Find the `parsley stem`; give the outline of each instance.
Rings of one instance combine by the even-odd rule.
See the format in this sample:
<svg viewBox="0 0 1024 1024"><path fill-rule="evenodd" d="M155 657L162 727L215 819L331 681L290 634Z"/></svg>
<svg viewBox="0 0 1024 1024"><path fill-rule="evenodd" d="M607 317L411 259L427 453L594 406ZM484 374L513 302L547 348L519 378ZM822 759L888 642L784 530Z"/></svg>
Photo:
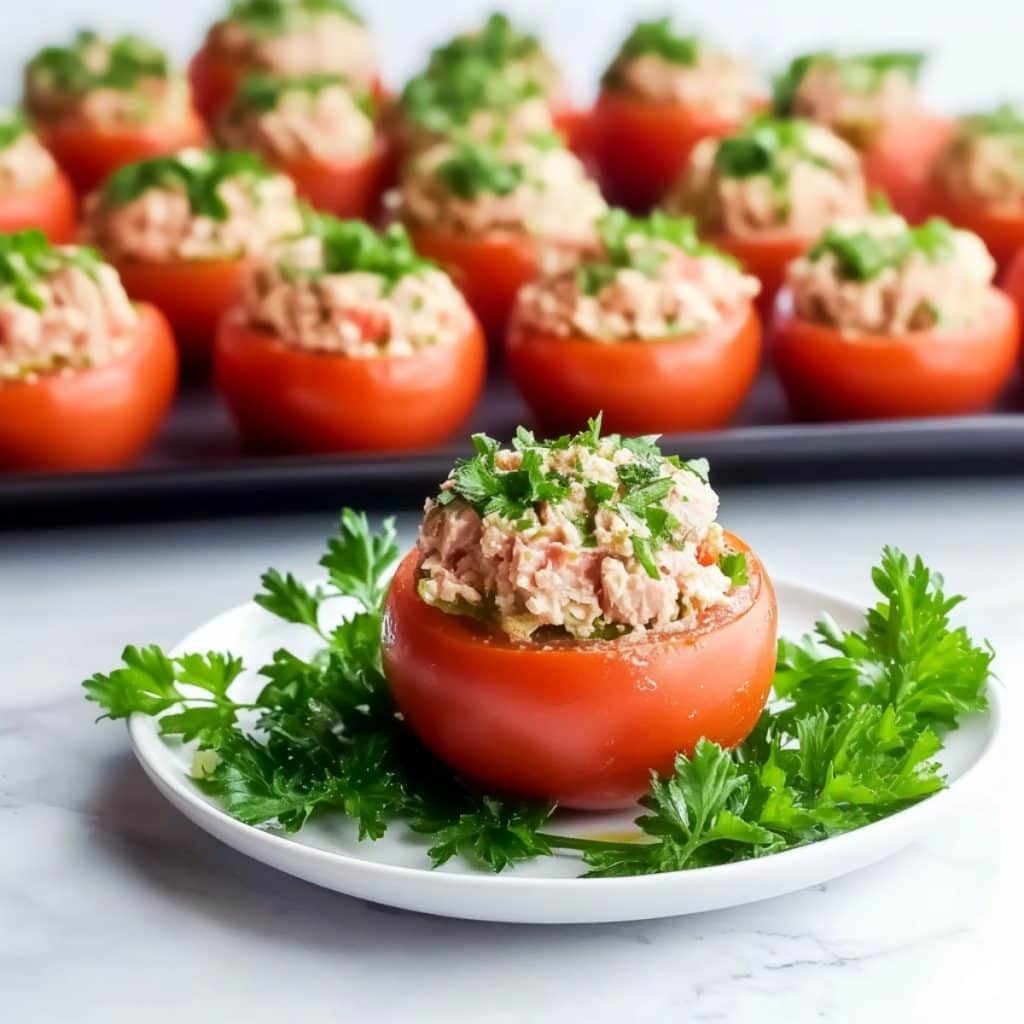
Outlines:
<svg viewBox="0 0 1024 1024"><path fill-rule="evenodd" d="M545 842L553 848L575 850L583 852L592 851L633 850L639 845L646 845L641 842L626 842L565 836L547 833L537 833L537 838Z"/></svg>

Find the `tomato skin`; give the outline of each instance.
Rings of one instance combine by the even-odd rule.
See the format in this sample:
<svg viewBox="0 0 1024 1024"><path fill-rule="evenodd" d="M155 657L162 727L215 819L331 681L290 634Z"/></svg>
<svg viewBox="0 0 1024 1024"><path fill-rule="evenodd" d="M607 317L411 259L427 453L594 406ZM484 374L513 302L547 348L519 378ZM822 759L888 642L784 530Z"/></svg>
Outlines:
<svg viewBox="0 0 1024 1024"><path fill-rule="evenodd" d="M613 432L646 434L709 429L723 425L739 407L756 375L761 351L761 323L752 306L746 302L719 325L701 335L657 341L604 343L581 337L566 337L541 333L512 320L505 354L510 374L543 427L554 434L583 429L588 418L602 411L604 427Z"/></svg>
<svg viewBox="0 0 1024 1024"><path fill-rule="evenodd" d="M743 741L755 725L769 693L776 658L777 610L773 588L759 561L744 543L730 537L730 543L747 552L754 597L750 608L734 616L709 616L700 629L631 642L569 642L538 646L488 634L471 619L451 615L427 605L417 594L417 551L410 552L400 564L385 604L383 659L385 675L398 706L413 731L439 758L468 778L499 791L582 809L628 807L649 787L651 770L668 775L678 752L690 753L701 736L731 747Z"/></svg>
<svg viewBox="0 0 1024 1024"><path fill-rule="evenodd" d="M1016 306L1020 324L1024 327L1024 249L1020 249L1010 261L1000 283L1001 289L1008 294Z"/></svg>
<svg viewBox="0 0 1024 1024"><path fill-rule="evenodd" d="M722 118L675 103L658 103L636 99L604 88L599 95L593 114L592 140L595 160L603 190L610 204L623 206L634 212L645 212L660 201L685 169L691 151L698 142L707 137L723 137L736 131L745 119ZM750 113L754 113L758 105L752 105Z"/></svg>
<svg viewBox="0 0 1024 1024"><path fill-rule="evenodd" d="M277 167L292 179L299 194L317 208L345 219L360 218L372 221L378 214L381 196L390 166L387 148L383 141L378 141L372 154L358 160L328 161L310 157L279 162Z"/></svg>
<svg viewBox="0 0 1024 1024"><path fill-rule="evenodd" d="M215 347L214 382L231 409L247 444L259 450L308 452L401 451L431 447L448 439L469 414L482 389L487 347L476 323L454 347L431 347L409 356L361 359L305 352L248 327L237 310L223 317Z"/></svg>
<svg viewBox="0 0 1024 1024"><path fill-rule="evenodd" d="M993 288L989 291L991 308L984 322L951 336L922 331L903 336L865 335L846 337L835 328L802 320L793 313L791 299L786 291L780 292L773 329L773 343L777 369L794 410L803 418L823 420L851 420L954 415L982 411L992 403L1013 373L1020 346L1017 312L1010 298Z"/></svg>
<svg viewBox="0 0 1024 1024"><path fill-rule="evenodd" d="M553 109L552 115L556 131L563 139L567 147L585 163L592 159L594 140L593 136L594 124L593 109L579 108L566 104Z"/></svg>
<svg viewBox="0 0 1024 1024"><path fill-rule="evenodd" d="M251 267L251 262L243 259L203 260L162 263L129 262L112 260L129 295L135 300L149 302L163 312L171 324L180 353L183 370L193 375L204 371L208 368L220 318L237 300Z"/></svg>
<svg viewBox="0 0 1024 1024"><path fill-rule="evenodd" d="M538 271L538 241L527 235L493 235L478 237L411 228L410 235L416 251L438 263L452 278L473 310L492 344L501 345L519 288L533 279Z"/></svg>
<svg viewBox="0 0 1024 1024"><path fill-rule="evenodd" d="M53 244L70 244L75 240L77 223L76 215L77 207L76 198L69 180L61 171L57 171L51 178L32 187L0 196L0 233L11 233L35 227L41 229Z"/></svg>
<svg viewBox="0 0 1024 1024"><path fill-rule="evenodd" d="M161 313L151 306L138 305L140 340L120 358L99 367L25 381L0 384L0 468L17 471L72 471L114 468L131 462L153 438L169 407L177 385L177 357L170 328Z"/></svg>
<svg viewBox="0 0 1024 1024"><path fill-rule="evenodd" d="M770 317L775 305L776 296L785 283L787 269L790 263L804 254L813 244L815 239L782 232L766 232L746 237L721 234L706 236L706 241L739 261L745 271L761 281L761 290L755 300L758 311L765 320Z"/></svg>
<svg viewBox="0 0 1024 1024"><path fill-rule="evenodd" d="M244 67L237 61L204 45L193 57L189 64L188 75L196 108L207 124L212 124L234 96L245 73Z"/></svg>
<svg viewBox="0 0 1024 1024"><path fill-rule="evenodd" d="M958 227L971 231L978 235L986 245L1001 271L1005 270L1019 249L1024 248L1024 212L988 209L980 205L968 205L953 198L937 182L931 186L927 202L927 213L945 218Z"/></svg>
<svg viewBox="0 0 1024 1024"><path fill-rule="evenodd" d="M185 148L202 145L206 139L205 126L197 113L192 109L180 124L172 125L157 124L126 128L101 129L71 118L37 125L37 134L68 176L79 194L85 194L104 182L113 172L125 165Z"/></svg>

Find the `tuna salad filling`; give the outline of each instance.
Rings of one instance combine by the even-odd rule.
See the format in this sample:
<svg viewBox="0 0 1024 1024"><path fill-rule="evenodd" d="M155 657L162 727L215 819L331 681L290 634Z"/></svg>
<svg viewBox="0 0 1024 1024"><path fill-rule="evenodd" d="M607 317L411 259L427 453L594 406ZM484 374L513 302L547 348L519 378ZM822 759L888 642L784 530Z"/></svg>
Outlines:
<svg viewBox="0 0 1024 1024"><path fill-rule="evenodd" d="M254 150L272 163L303 159L330 161L356 160L366 157L374 150L376 139L372 102L368 94L354 94L341 76L318 73L299 78L249 77L217 126L217 143L229 149Z"/></svg>
<svg viewBox="0 0 1024 1024"><path fill-rule="evenodd" d="M705 611L717 608L739 609L750 604L750 591L745 554L731 551L716 520L718 497L707 482L707 464L663 456L654 439L601 436L599 419L578 435L543 443L521 427L509 449L482 434L473 436L477 455L458 463L436 497L427 501L419 536L419 594L426 603L452 614L473 616L514 640L545 642L561 637L594 641L658 630L693 628Z"/></svg>
<svg viewBox="0 0 1024 1024"><path fill-rule="evenodd" d="M30 189L52 179L58 168L52 157L30 130L25 116L21 112L0 111L0 196Z"/></svg>
<svg viewBox="0 0 1024 1024"><path fill-rule="evenodd" d="M274 174L255 156L247 153L186 150L172 156L155 158L119 169L90 201L85 225L89 240L114 260L158 263L194 260L231 259L261 255L271 243L301 231L303 218L292 181L284 175Z"/></svg>
<svg viewBox="0 0 1024 1024"><path fill-rule="evenodd" d="M764 90L751 64L740 58L712 47L696 37L677 33L668 17L657 20L639 23L627 38L603 79L606 88L649 102L677 104L723 118L739 120L765 101Z"/></svg>
<svg viewBox="0 0 1024 1024"><path fill-rule="evenodd" d="M1009 106L1003 106L988 114L975 115L963 119L954 138L937 162L935 170L936 178L946 194L956 201L971 205L979 205L997 210L1015 211L1024 207L1024 112Z"/></svg>
<svg viewBox="0 0 1024 1024"><path fill-rule="evenodd" d="M693 215L702 233L745 237L775 232L814 237L836 218L862 216L869 211L866 188L858 152L832 132L811 122L757 117L739 133L723 140L707 139L695 146L687 169L666 200L666 208L672 212Z"/></svg>
<svg viewBox="0 0 1024 1024"><path fill-rule="evenodd" d="M984 315L996 266L981 240L970 232L954 229L945 220L933 219L918 227L911 227L899 216L889 215L839 223L828 229L808 254L791 264L787 275L796 314L803 319L831 326L849 334L866 333L899 335L927 329L939 333L968 326Z"/></svg>
<svg viewBox="0 0 1024 1024"><path fill-rule="evenodd" d="M598 221L608 208L595 182L588 178L583 164L552 135L502 147L467 142L437 145L407 164L397 199L398 214L411 227L477 236L493 233L537 236L553 247L573 252L596 244Z"/></svg>
<svg viewBox="0 0 1024 1024"><path fill-rule="evenodd" d="M416 255L404 230L396 224L381 235L362 222L337 220L324 216L311 221L312 233L285 244L252 274L243 297L243 312L250 326L292 346L325 354L361 358L405 356L429 347L453 346L469 332L474 321L462 296L445 273Z"/></svg>
<svg viewBox="0 0 1024 1024"><path fill-rule="evenodd" d="M31 381L45 375L87 369L108 363L128 350L136 340L137 315L115 271L92 250L84 247L53 247L39 230L0 236L0 382Z"/></svg>
<svg viewBox="0 0 1024 1024"><path fill-rule="evenodd" d="M40 51L29 64L26 73L25 105L32 118L45 122L72 118L102 127L143 123L179 123L189 116L191 109L189 88L183 76L174 72L164 51L135 36L123 36L112 39L103 38L92 32L84 31L78 33L68 46L51 46Z"/></svg>
<svg viewBox="0 0 1024 1024"><path fill-rule="evenodd" d="M925 58L921 53L895 51L845 56L824 52L806 54L795 59L775 82L775 107L780 114L807 118L829 127L858 147L867 146L883 127L914 115L920 108L916 84Z"/></svg>
<svg viewBox="0 0 1024 1024"><path fill-rule="evenodd" d="M743 273L733 261L698 241L691 218L672 218L657 212L645 219L632 219L621 211L613 211L601 220L601 255L525 286L519 294L516 309L517 322L543 332L566 336L581 336L599 342L653 341L699 333L713 327L758 294L759 281Z"/></svg>
<svg viewBox="0 0 1024 1024"><path fill-rule="evenodd" d="M376 84L378 61L374 45L361 19L350 5L342 0L232 0L227 17L211 26L205 46L212 52L223 54L251 70L293 77L319 72L341 73L360 88L369 89Z"/></svg>

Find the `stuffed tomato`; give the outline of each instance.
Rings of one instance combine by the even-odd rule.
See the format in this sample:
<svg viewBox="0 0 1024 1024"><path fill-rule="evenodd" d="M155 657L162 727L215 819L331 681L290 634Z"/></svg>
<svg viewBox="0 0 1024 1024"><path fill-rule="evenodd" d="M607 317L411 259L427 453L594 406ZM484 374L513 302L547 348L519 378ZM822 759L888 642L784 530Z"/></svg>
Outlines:
<svg viewBox="0 0 1024 1024"><path fill-rule="evenodd" d="M227 14L209 29L203 44L190 63L189 74L198 109L211 126L217 122L248 76L255 74L295 78L319 74L342 75L356 90L379 92L378 61L375 46L363 22L347 0L232 0Z"/></svg>
<svg viewBox="0 0 1024 1024"><path fill-rule="evenodd" d="M602 186L610 202L640 212L658 203L682 172L691 151L703 138L725 136L737 130L749 116L765 105L764 90L751 65L696 38L677 34L668 18L637 25L606 72L593 115L592 138L593 153Z"/></svg>
<svg viewBox="0 0 1024 1024"><path fill-rule="evenodd" d="M804 253L818 236L837 217L865 215L869 206L859 155L847 143L823 127L799 119L773 119L759 116L738 132L722 140L706 139L694 149L686 170L665 199L667 211L694 217L702 237L733 257L762 284L758 303L764 316L769 314L789 263Z"/></svg>
<svg viewBox="0 0 1024 1024"><path fill-rule="evenodd" d="M578 254L597 243L597 222L607 209L595 183L587 178L582 162L555 140L535 140L501 147L469 142L435 145L407 164L399 194L398 211L418 251L442 265L463 292L491 340L500 344L518 290L542 269L573 262Z"/></svg>
<svg viewBox="0 0 1024 1024"><path fill-rule="evenodd" d="M194 371L207 367L220 316L234 303L251 266L275 242L300 230L304 220L291 179L271 172L257 157L249 153L190 150L127 166L116 173L92 199L87 210L86 235L117 268L131 297L160 307L172 325L185 368Z"/></svg>
<svg viewBox="0 0 1024 1024"><path fill-rule="evenodd" d="M12 233L31 228L39 228L52 243L64 244L74 241L76 226L76 202L71 184L30 128L24 115L19 112L0 112L0 233Z"/></svg>
<svg viewBox="0 0 1024 1024"><path fill-rule="evenodd" d="M995 265L979 238L936 219L912 229L897 215L841 224L829 230L809 253L790 267L787 290L781 293L773 330L777 369L796 413L809 418L837 420L949 415L981 411L993 402L1013 374L1020 346L1018 317L1012 300L991 286Z"/></svg>
<svg viewBox="0 0 1024 1024"><path fill-rule="evenodd" d="M176 388L177 357L170 331L161 313L149 306L133 306L113 269L91 250L78 247L54 247L39 230L0 236L0 469L20 471L62 471L112 468L130 461L148 444L164 417Z"/></svg>
<svg viewBox="0 0 1024 1024"><path fill-rule="evenodd" d="M186 78L174 71L164 51L133 35L109 39L90 32L79 32L68 45L43 48L29 63L26 73L25 105L41 139L81 194L90 191L123 165L203 143L206 129L193 107Z"/></svg>
<svg viewBox="0 0 1024 1024"><path fill-rule="evenodd" d="M238 307L223 318L217 340L214 367L215 383L233 413L246 444L254 449L298 452L393 451L427 448L445 440L462 424L480 395L487 351L480 328L457 289L439 269L416 256L403 230L396 226L381 236L360 222L321 217L310 235L292 241L271 261L253 272Z"/></svg>
<svg viewBox="0 0 1024 1024"><path fill-rule="evenodd" d="M951 121L924 108L918 90L918 80L925 56L921 53L902 51L840 55L824 51L805 54L794 59L775 83L775 107L780 114L806 118L822 124L851 143L861 154L868 185L883 192L899 213L913 220L925 215L927 205L927 180L929 167L950 137Z"/></svg>
<svg viewBox="0 0 1024 1024"><path fill-rule="evenodd" d="M520 291L507 341L506 360L511 376L540 423L550 432L575 431L600 412L609 430L643 434L708 429L724 425L738 408L756 376L761 349L761 324L751 302L759 284L728 259L695 239L692 221L657 213L646 219L634 219L617 210L601 221L601 253L529 284Z"/></svg>
<svg viewBox="0 0 1024 1024"><path fill-rule="evenodd" d="M577 435L543 443L522 428L508 450L478 434L475 458L459 462L435 499L428 502L417 546L400 565L385 604L383 669L407 724L436 755L470 780L504 793L580 808L626 807L647 789L652 772L670 773L677 752L690 753L702 736L728 747L740 743L754 726L767 699L775 662L777 614L771 582L755 554L716 522L718 498L707 482L707 464L664 457L652 439L601 436L599 420Z"/></svg>

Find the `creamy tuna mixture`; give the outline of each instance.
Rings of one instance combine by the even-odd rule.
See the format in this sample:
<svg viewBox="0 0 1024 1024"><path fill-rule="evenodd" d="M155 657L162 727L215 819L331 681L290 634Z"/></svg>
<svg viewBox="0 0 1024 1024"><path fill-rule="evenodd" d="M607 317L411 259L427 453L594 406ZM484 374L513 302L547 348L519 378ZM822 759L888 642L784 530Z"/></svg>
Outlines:
<svg viewBox="0 0 1024 1024"><path fill-rule="evenodd" d="M579 435L542 443L521 427L510 449L482 435L475 435L476 457L458 463L436 498L428 500L419 536L419 592L424 601L446 612L480 618L513 639L545 641L561 635L579 639L602 639L651 630L693 627L707 609L744 607L750 599L745 555L729 552L716 517L719 499L707 482L707 464L663 457L653 438L600 437L599 420Z"/></svg>
<svg viewBox="0 0 1024 1024"><path fill-rule="evenodd" d="M304 223L292 180L283 175L271 173L257 157L248 153L187 150L172 156L155 158L119 169L89 202L85 227L90 241L115 260L161 263L188 260L229 259L262 254L271 243L298 232Z"/></svg>
<svg viewBox="0 0 1024 1024"><path fill-rule="evenodd" d="M791 264L787 277L796 313L800 318L832 326L849 333L905 334L919 330L952 331L971 324L983 314L989 300L995 264L981 240L972 233L952 228L945 220L933 219L913 229L899 216L888 215L838 223L827 231L807 255Z"/></svg>
<svg viewBox="0 0 1024 1024"><path fill-rule="evenodd" d="M473 319L461 294L446 275L430 263L417 257L404 230L396 225L381 235L362 222L337 220L324 216L315 220L315 232L281 246L274 258L254 271L243 297L243 312L251 327L271 334L287 344L315 352L359 358L404 356L429 347L454 345L468 333Z"/></svg>
<svg viewBox="0 0 1024 1024"><path fill-rule="evenodd" d="M235 100L225 113L216 130L217 143L227 148L255 150L272 163L311 158L326 161L359 160L371 153L375 145L375 128L371 103L368 96L354 93L344 80L337 75L315 74L296 79L260 76L247 79Z"/></svg>
<svg viewBox="0 0 1024 1024"><path fill-rule="evenodd" d="M920 108L917 81L924 58L921 53L893 52L844 56L823 52L807 54L794 59L775 84L775 105L780 114L804 117L829 127L858 146L867 145L883 126L900 121L918 112Z"/></svg>
<svg viewBox="0 0 1024 1024"><path fill-rule="evenodd" d="M582 336L599 342L650 341L699 333L716 325L757 294L760 284L715 250L698 242L691 219L671 218L658 212L645 219L632 219L620 211L613 211L601 222L601 256L523 287L517 300L516 317L520 323L548 333L566 336Z"/></svg>
<svg viewBox="0 0 1024 1024"><path fill-rule="evenodd" d="M954 200L971 205L979 205L997 210L1017 211L1024 207L1024 114L1012 107L1004 106L988 114L976 115L962 119L951 143L937 161L935 175L943 190Z"/></svg>
<svg viewBox="0 0 1024 1024"><path fill-rule="evenodd" d="M294 77L319 72L341 73L360 88L368 89L376 83L378 63L375 47L360 17L345 0L232 0L227 17L211 27L205 45L211 52L225 55L250 70Z"/></svg>
<svg viewBox="0 0 1024 1024"><path fill-rule="evenodd" d="M190 93L185 77L174 72L164 51L137 37L103 38L91 32L79 32L68 46L52 46L39 51L26 68L25 107L34 119L45 122L71 118L102 127L148 123L175 124L185 120L191 113Z"/></svg>
<svg viewBox="0 0 1024 1024"><path fill-rule="evenodd" d="M102 261L98 254L84 247L53 247L41 232L32 230L0 237L0 388L5 382L34 380L42 376L62 371L69 372L104 365L128 350L135 343L137 316L114 269Z"/></svg>
<svg viewBox="0 0 1024 1024"><path fill-rule="evenodd" d="M764 90L752 65L744 59L717 49L694 37L676 33L669 18L639 23L624 43L604 77L604 87L650 102L679 104L723 118L740 120L765 101Z"/></svg>
<svg viewBox="0 0 1024 1024"><path fill-rule="evenodd" d="M597 238L597 221L608 209L596 184L588 178L581 162L552 136L501 148L473 143L439 144L419 156L406 167L397 201L398 214L408 226L475 236L487 234L529 234L547 241L552 249L570 253L594 246Z"/></svg>
<svg viewBox="0 0 1024 1024"><path fill-rule="evenodd" d="M814 237L837 217L861 216L868 211L867 195L859 155L850 145L826 129L807 121L756 118L742 131L724 140L705 139L694 149L687 169L664 203L670 212L693 215L703 233L743 237L775 232Z"/></svg>
<svg viewBox="0 0 1024 1024"><path fill-rule="evenodd" d="M30 130L26 118L20 112L0 111L0 196L29 189L48 181L54 177L57 169L55 161Z"/></svg>

